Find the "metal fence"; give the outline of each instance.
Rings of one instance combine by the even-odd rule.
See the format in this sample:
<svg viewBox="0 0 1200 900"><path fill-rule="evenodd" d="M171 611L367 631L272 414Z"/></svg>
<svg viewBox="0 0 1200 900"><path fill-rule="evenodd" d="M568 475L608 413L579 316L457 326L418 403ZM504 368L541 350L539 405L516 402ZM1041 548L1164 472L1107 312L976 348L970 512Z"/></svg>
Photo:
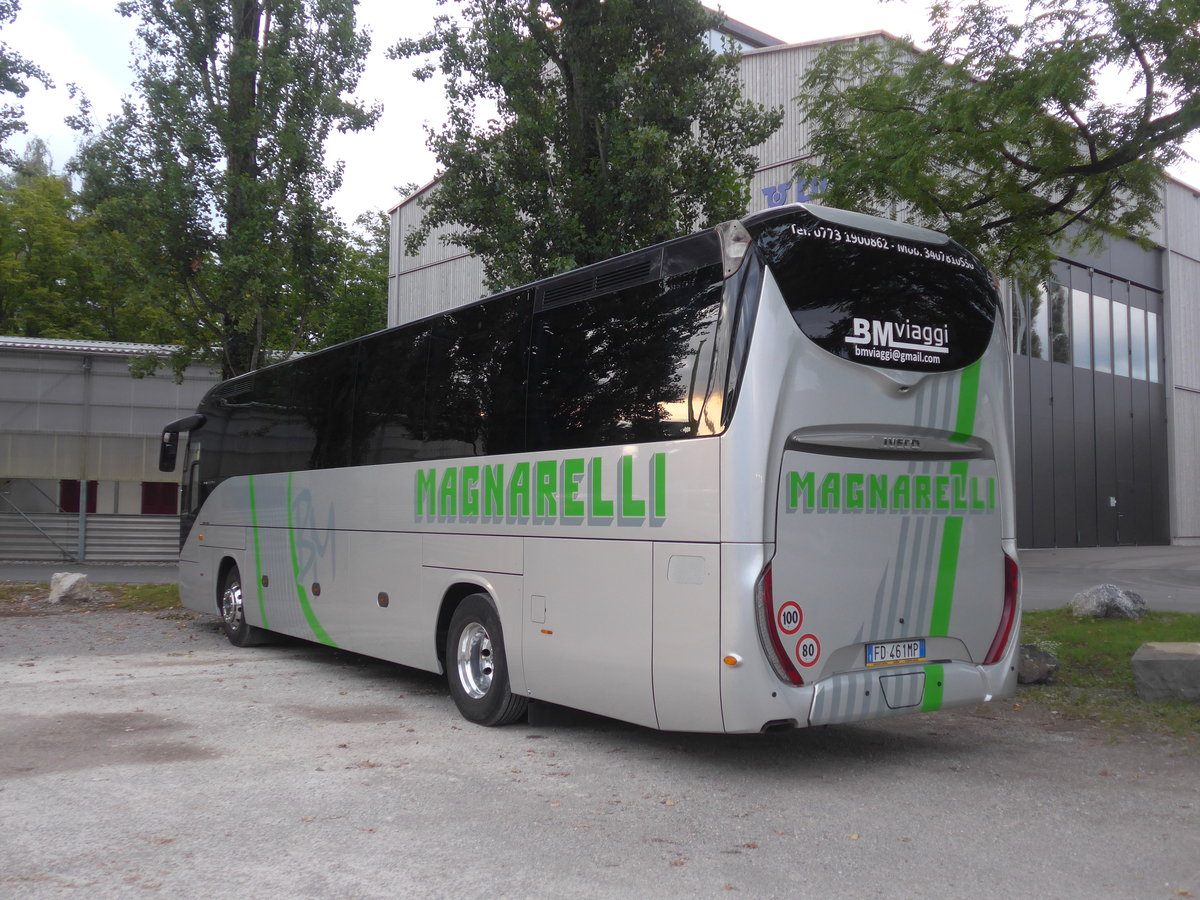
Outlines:
<svg viewBox="0 0 1200 900"><path fill-rule="evenodd" d="M49 561L62 560L79 560L80 543L84 544L82 561L174 562L178 559L180 525L178 516L90 514L86 516L84 534L81 542L79 516L75 514L29 514L2 513L0 517L0 559Z"/></svg>

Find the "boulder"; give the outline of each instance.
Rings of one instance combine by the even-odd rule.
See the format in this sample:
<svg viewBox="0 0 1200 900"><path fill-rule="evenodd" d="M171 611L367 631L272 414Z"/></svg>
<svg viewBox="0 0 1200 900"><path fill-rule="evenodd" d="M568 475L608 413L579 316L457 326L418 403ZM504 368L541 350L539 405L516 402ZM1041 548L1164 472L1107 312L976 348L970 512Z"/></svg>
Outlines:
<svg viewBox="0 0 1200 900"><path fill-rule="evenodd" d="M93 590L86 575L81 573L55 573L51 578L48 602L56 604L64 600L70 601L89 600L93 598Z"/></svg>
<svg viewBox="0 0 1200 900"><path fill-rule="evenodd" d="M1052 682L1059 668L1059 662L1054 655L1031 644L1022 644L1019 651L1018 680L1019 684L1048 684Z"/></svg>
<svg viewBox="0 0 1200 900"><path fill-rule="evenodd" d="M1114 618L1138 619L1146 613L1146 602L1139 594L1123 589L1113 584L1100 584L1076 594L1070 604L1071 611L1079 617Z"/></svg>
<svg viewBox="0 0 1200 900"><path fill-rule="evenodd" d="M1144 700L1150 701L1172 699L1200 701L1200 643L1178 642L1148 642L1139 647L1132 658L1132 667L1137 693Z"/></svg>

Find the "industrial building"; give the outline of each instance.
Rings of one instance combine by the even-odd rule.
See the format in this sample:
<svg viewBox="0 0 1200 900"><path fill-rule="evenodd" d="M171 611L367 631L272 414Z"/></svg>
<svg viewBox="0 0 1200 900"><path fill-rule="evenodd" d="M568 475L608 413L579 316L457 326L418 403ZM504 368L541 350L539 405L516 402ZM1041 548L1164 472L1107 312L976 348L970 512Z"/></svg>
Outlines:
<svg viewBox="0 0 1200 900"><path fill-rule="evenodd" d="M163 354L173 349L153 345L76 340L0 337L0 558L44 560L172 560L177 558L179 541L178 500L180 473L158 471L158 449L163 425L193 411L204 393L219 379L203 365L192 365L178 385L168 370L137 379L130 375L130 362L148 354Z"/></svg>

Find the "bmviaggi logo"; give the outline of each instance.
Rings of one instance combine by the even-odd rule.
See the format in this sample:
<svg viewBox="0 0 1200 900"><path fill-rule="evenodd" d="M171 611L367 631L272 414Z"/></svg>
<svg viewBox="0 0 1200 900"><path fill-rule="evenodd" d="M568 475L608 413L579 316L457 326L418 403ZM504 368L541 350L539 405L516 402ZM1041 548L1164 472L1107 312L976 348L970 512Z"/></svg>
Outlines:
<svg viewBox="0 0 1200 900"><path fill-rule="evenodd" d="M949 351L949 330L947 325L922 325L911 322L898 322L854 317L852 321L852 333L844 338L845 343L853 345L854 356L868 356L884 361L924 363L935 363Z"/></svg>

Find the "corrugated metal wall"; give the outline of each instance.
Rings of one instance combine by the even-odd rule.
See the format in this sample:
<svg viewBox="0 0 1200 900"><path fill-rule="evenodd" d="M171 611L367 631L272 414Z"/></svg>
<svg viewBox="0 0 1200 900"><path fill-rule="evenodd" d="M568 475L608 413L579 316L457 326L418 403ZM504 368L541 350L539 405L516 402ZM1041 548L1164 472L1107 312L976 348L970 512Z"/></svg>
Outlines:
<svg viewBox="0 0 1200 900"><path fill-rule="evenodd" d="M36 346L18 346L15 338L0 347L0 481L5 501L0 503L0 559L73 559L79 551L79 516L40 511L55 503L54 489L58 480L99 482L101 498L125 498L87 517L85 560L167 561L177 558L179 526L178 516L114 514L138 509L142 482L177 484L179 474L159 472L157 462L162 426L194 411L202 395L218 378L203 366L190 366L183 383L176 385L169 372L136 379L128 372L136 347L76 341L45 341ZM29 494L12 488L40 483L38 503L31 507L19 498Z"/></svg>
<svg viewBox="0 0 1200 900"><path fill-rule="evenodd" d="M1200 192L1173 182L1166 189L1164 241L1168 249L1165 263L1167 286L1165 307L1168 348L1168 383L1171 387L1170 410L1172 429L1171 458L1172 534L1176 541L1200 544Z"/></svg>
<svg viewBox="0 0 1200 900"><path fill-rule="evenodd" d="M388 326L403 324L485 296L482 265L460 247L443 243L441 239L448 229L440 229L431 234L416 256L405 255L404 238L422 221L420 199L434 188L428 187L392 211L388 293Z"/></svg>
<svg viewBox="0 0 1200 900"><path fill-rule="evenodd" d="M172 562L178 559L180 525L178 516L146 516L89 515L86 522L86 549L84 561ZM0 513L0 558L16 560L75 560L79 541L79 516L64 514L35 514L27 518L13 514Z"/></svg>
<svg viewBox="0 0 1200 900"><path fill-rule="evenodd" d="M138 482L177 482L178 476L157 471L158 446L163 425L193 411L206 389L218 379L202 367L192 366L183 384L177 386L167 372L135 380L129 373L129 356L0 348L0 478L87 479Z"/></svg>

